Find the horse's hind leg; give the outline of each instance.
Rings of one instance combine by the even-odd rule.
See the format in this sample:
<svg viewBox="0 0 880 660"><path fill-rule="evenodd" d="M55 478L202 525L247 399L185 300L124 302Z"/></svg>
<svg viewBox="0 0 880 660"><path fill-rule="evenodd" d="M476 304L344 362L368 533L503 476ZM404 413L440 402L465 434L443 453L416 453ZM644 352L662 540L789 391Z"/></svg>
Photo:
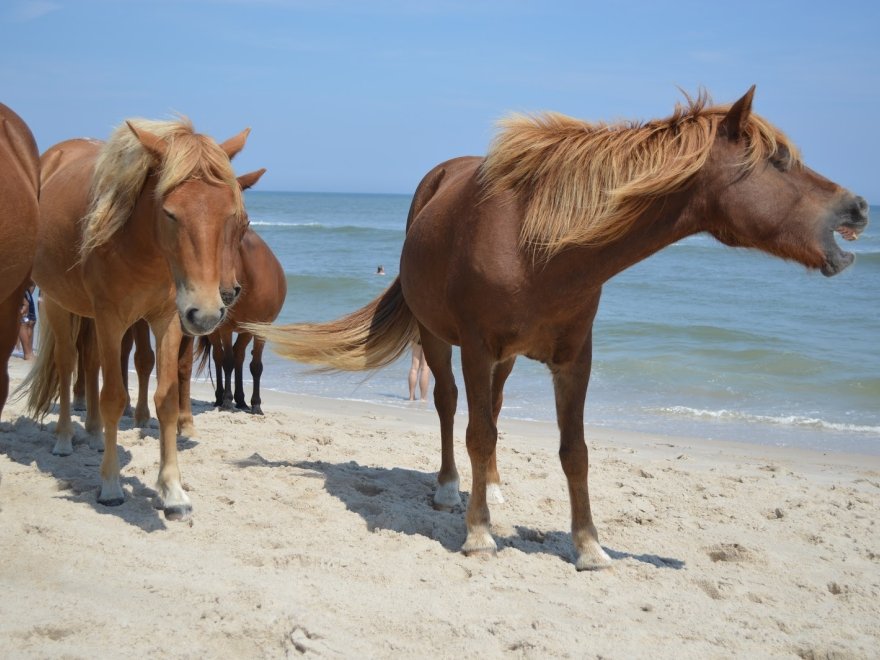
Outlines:
<svg viewBox="0 0 880 660"><path fill-rule="evenodd" d="M8 361L19 337L21 319L19 313L24 293L26 281L19 286L4 300L0 301L0 417L8 396L9 388Z"/></svg>
<svg viewBox="0 0 880 660"><path fill-rule="evenodd" d="M434 496L434 507L441 510L448 510L461 505L459 475L457 471L454 454L453 437L454 416L456 411L458 393L453 374L451 361L452 351L451 345L441 340L420 325L421 342L427 363L435 377L434 400L440 423L441 445L441 464L438 476L438 486Z"/></svg>
<svg viewBox="0 0 880 660"><path fill-rule="evenodd" d="M104 451L103 427L99 399L99 379L100 365L94 321L85 318L82 319L78 342L79 346L79 354L78 359L81 365L85 392L86 408L86 416L85 429L89 437L89 447L98 451Z"/></svg>
<svg viewBox="0 0 880 660"><path fill-rule="evenodd" d="M265 344L265 340L258 338L254 338L254 343L250 365L250 371L253 381L253 389L251 401L251 412L262 416L260 387L261 377L263 370L262 354Z"/></svg>
<svg viewBox="0 0 880 660"><path fill-rule="evenodd" d="M134 411L131 405L131 399L129 389L129 364L131 351L134 343L134 326L127 329L122 339L120 352L121 360L120 358L121 373L126 399L125 407L123 413L124 416L134 416Z"/></svg>
<svg viewBox="0 0 880 660"><path fill-rule="evenodd" d="M468 404L468 421L466 435L466 443L472 469L472 486L466 514L467 536L462 549L465 554L493 552L497 549L490 531L490 514L486 496L489 467L496 449L497 435L493 412L493 374L496 364L479 337L463 337L461 347L462 367Z"/></svg>
<svg viewBox="0 0 880 660"><path fill-rule="evenodd" d="M125 406L125 394L121 369L121 342L126 326L119 318L104 316L95 320L101 364L108 366L103 371L103 381L100 394L100 407L105 426L104 442L105 448L100 470L102 484L98 496L98 502L106 506L118 506L124 502L124 494L120 483L117 439L119 422Z"/></svg>
<svg viewBox="0 0 880 660"><path fill-rule="evenodd" d="M515 357L497 364L493 372L492 381L492 395L493 417L496 428L503 401L503 388L513 368L515 361ZM487 502L491 504L499 504L504 503L501 487L501 481L497 466L496 450L491 455L487 469Z"/></svg>
<svg viewBox="0 0 880 660"><path fill-rule="evenodd" d="M138 380L138 392L137 401L134 413L134 425L139 428L147 428L150 419L149 398L149 382L155 363L155 354L150 343L150 330L147 321L140 319L132 327L135 352L134 358L135 368ZM125 362L126 366L125 372L127 376L127 358Z"/></svg>
<svg viewBox="0 0 880 660"><path fill-rule="evenodd" d="M181 340L178 356L178 386L179 398L178 435L191 438L196 437L197 433L192 412L191 383L194 356L193 351L194 339L185 335Z"/></svg>
<svg viewBox="0 0 880 660"><path fill-rule="evenodd" d="M51 453L61 456L71 455L73 451L72 441L74 434L71 418L71 380L77 354L74 332L75 321L74 316L49 297L44 297L44 318L51 325L54 336L54 360L59 386L59 410L56 428L56 441Z"/></svg>

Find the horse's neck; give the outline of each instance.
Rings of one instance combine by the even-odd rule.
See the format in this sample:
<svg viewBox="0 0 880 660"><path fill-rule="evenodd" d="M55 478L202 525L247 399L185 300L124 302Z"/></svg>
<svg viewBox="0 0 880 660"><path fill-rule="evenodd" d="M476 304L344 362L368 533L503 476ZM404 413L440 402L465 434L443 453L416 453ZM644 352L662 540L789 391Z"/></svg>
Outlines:
<svg viewBox="0 0 880 660"><path fill-rule="evenodd" d="M579 270L585 279L600 285L615 275L656 253L662 249L686 237L702 230L700 214L695 208L691 196L680 194L665 197L653 203L632 225L626 233L605 245L584 247L565 252L560 256L566 261L565 268Z"/></svg>

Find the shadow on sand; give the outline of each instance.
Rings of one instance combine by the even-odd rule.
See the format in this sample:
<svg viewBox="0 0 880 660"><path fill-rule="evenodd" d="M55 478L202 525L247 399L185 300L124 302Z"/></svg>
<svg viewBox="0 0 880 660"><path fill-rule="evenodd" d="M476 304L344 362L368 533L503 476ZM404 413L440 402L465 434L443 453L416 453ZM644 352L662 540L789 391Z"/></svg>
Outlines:
<svg viewBox="0 0 880 660"><path fill-rule="evenodd" d="M84 419L75 414L72 420L74 428L73 455L63 457L51 454L55 441L55 423L43 424L24 416L19 417L11 423L0 424L0 453L22 465L35 465L42 473L52 476L56 481L60 497L71 502L86 504L102 515L112 515L147 532L167 529L163 514L151 504L156 491L137 477L121 475L121 484L126 493L125 502L119 506L105 506L97 502L100 480L100 469L103 453L90 448L83 424ZM152 419L149 427L140 429L141 437L155 439L157 447L145 449L159 453L158 443L159 433ZM120 444L117 451L121 470L131 462L131 452ZM178 436L178 451L184 451L198 445L196 441ZM120 432L134 429L132 418L124 416L120 423ZM194 401L194 415L197 409Z"/></svg>
<svg viewBox="0 0 880 660"><path fill-rule="evenodd" d="M459 552L466 534L463 510L458 508L451 512L434 510L432 503L436 480L435 474L400 468L383 468L363 466L355 462L331 463L320 461L269 461L256 453L233 464L240 468L265 467L295 467L323 476L327 492L340 500L351 511L361 516L370 531L384 529L411 535L418 535L434 540L450 552ZM568 563L573 561L570 533L558 531L545 532L526 527L516 527L516 534L507 536L493 535L499 548L513 548L528 554L540 553L556 557ZM680 569L684 567L684 561L647 554L637 555L605 548L613 559L633 559L662 568ZM467 493L462 493L465 508L467 505Z"/></svg>

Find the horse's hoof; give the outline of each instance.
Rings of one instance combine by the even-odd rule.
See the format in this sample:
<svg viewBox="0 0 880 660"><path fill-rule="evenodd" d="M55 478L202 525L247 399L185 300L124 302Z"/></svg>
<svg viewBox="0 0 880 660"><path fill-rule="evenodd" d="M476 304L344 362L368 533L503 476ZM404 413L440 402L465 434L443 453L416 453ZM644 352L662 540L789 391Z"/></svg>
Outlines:
<svg viewBox="0 0 880 660"><path fill-rule="evenodd" d="M439 484L433 498L433 509L441 511L451 511L458 507L461 507L462 503L461 497L459 493L459 484L457 480L443 484Z"/></svg>
<svg viewBox="0 0 880 660"><path fill-rule="evenodd" d="M597 544L595 548L591 548L578 556L576 563L576 571L596 571L610 568L612 565L612 560L602 548Z"/></svg>
<svg viewBox="0 0 880 660"><path fill-rule="evenodd" d="M192 423L188 423L181 426L178 430L178 435L184 437L188 438L192 438L197 436L197 432L195 427Z"/></svg>
<svg viewBox="0 0 880 660"><path fill-rule="evenodd" d="M185 505L177 505L164 508L164 515L167 521L185 521L192 515L192 506L187 504Z"/></svg>
<svg viewBox="0 0 880 660"><path fill-rule="evenodd" d="M73 453L72 438L58 438L52 449L51 453L56 456L63 457L69 456Z"/></svg>
<svg viewBox="0 0 880 660"><path fill-rule="evenodd" d="M121 506L124 502L124 497L116 497L105 499L101 499L99 496L98 503L104 506L111 507Z"/></svg>
<svg viewBox="0 0 880 660"><path fill-rule="evenodd" d="M469 532L461 551L467 556L480 555L490 555L494 556L497 552L497 547L494 540L488 531L476 531Z"/></svg>
<svg viewBox="0 0 880 660"><path fill-rule="evenodd" d="M236 402L235 405L236 408L242 410L246 411L250 411L250 408L246 403L242 402Z"/></svg>
<svg viewBox="0 0 880 660"><path fill-rule="evenodd" d="M134 414L134 409L129 405L127 406L126 406L123 412L123 416L128 417L132 417Z"/></svg>
<svg viewBox="0 0 880 660"><path fill-rule="evenodd" d="M263 411L259 405L255 405L250 407L250 412L255 415L264 415Z"/></svg>
<svg viewBox="0 0 880 660"><path fill-rule="evenodd" d="M135 428L148 428L150 421L150 417L142 418L137 418L136 416L133 423Z"/></svg>

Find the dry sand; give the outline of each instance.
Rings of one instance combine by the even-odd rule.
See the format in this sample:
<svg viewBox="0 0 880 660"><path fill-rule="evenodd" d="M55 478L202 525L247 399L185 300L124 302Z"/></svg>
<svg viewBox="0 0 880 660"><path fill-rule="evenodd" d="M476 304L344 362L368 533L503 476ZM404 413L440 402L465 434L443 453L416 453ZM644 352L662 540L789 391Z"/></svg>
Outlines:
<svg viewBox="0 0 880 660"><path fill-rule="evenodd" d="M96 504L100 455L89 449L80 425L72 457L52 456L54 415L42 426L21 415L22 403L9 402L0 425L0 657L205 657L365 656L369 657L464 656L655 658L775 657L839 658L880 656L880 531L876 522L880 493L880 461L875 457L827 454L590 429L592 506L603 546L616 561L610 570L577 574L572 563L567 491L556 453L556 430L552 424L503 421L498 451L506 504L491 507L498 556L467 558L458 551L465 535L463 512L436 512L430 505L440 453L434 410L417 402L409 410L267 392L264 417L212 410L210 386L196 385L194 391L198 438L179 440L182 474L195 508L191 521L167 523L149 502L158 462L157 429L135 430L125 418L120 436L126 503L113 509ZM457 418L457 453L463 488L469 488L470 472L463 440L466 417ZM25 374L26 364L13 356L9 368L16 383Z"/></svg>

